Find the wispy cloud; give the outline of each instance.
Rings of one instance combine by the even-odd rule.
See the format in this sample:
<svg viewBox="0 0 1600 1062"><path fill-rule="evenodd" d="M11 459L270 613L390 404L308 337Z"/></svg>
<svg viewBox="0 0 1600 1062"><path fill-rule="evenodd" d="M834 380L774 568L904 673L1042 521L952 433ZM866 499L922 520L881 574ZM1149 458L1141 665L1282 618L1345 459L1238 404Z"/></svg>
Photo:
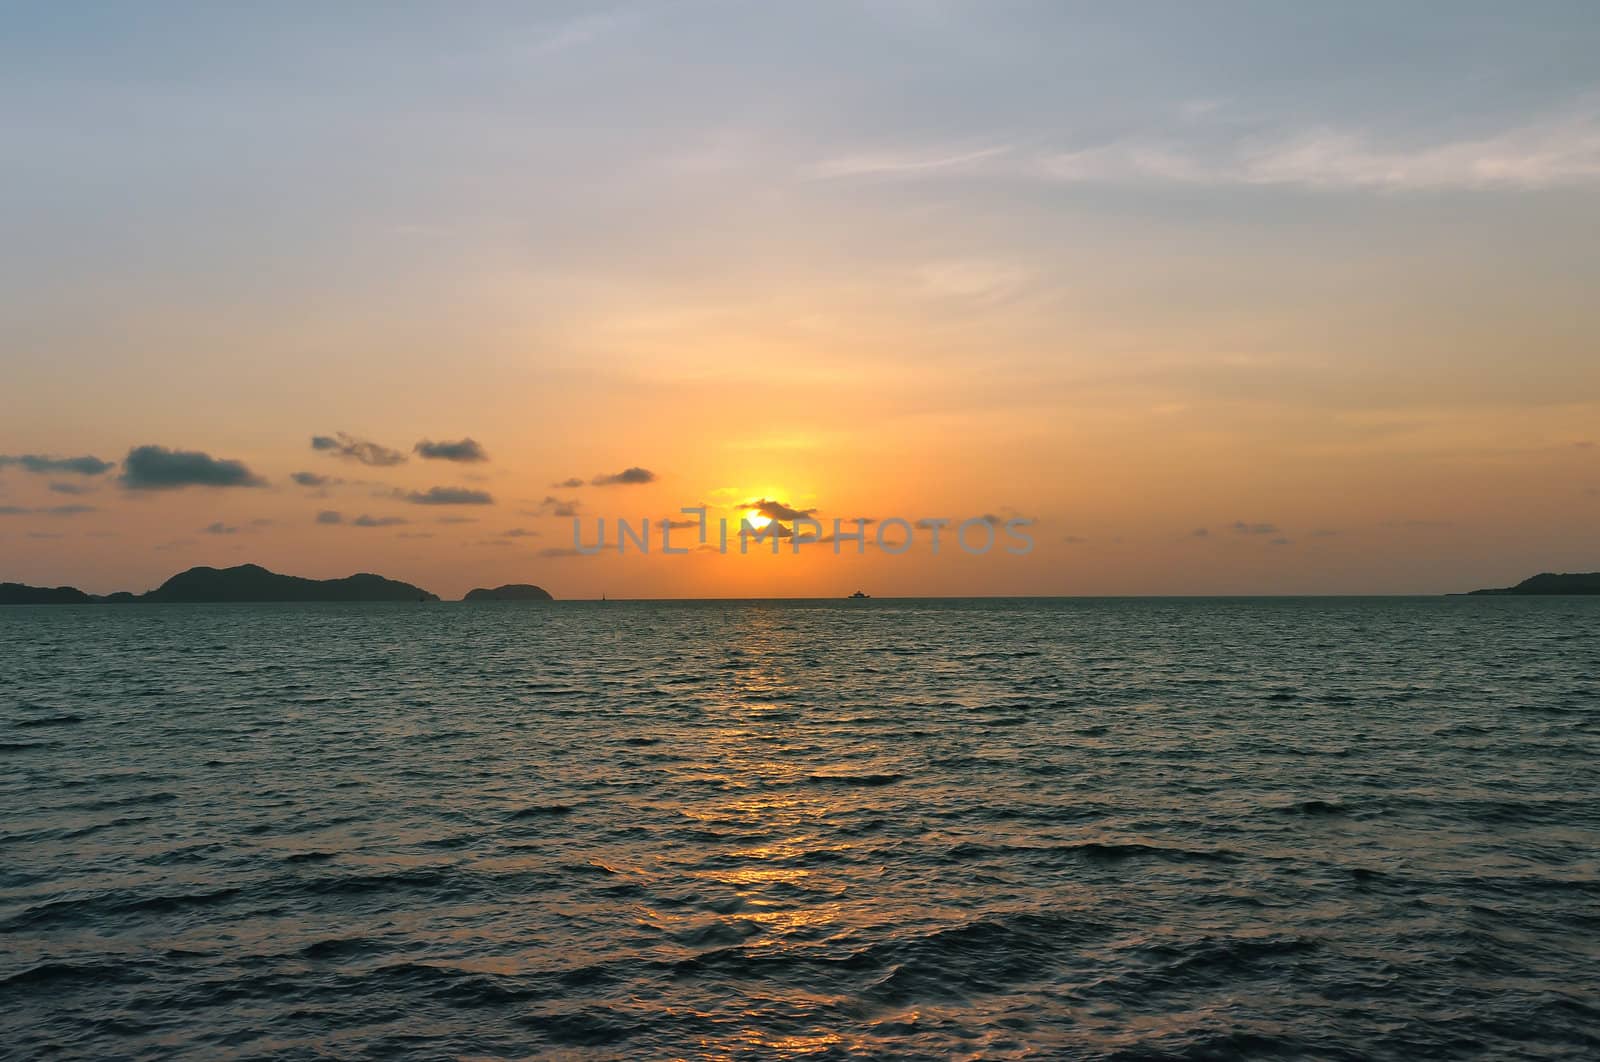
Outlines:
<svg viewBox="0 0 1600 1062"><path fill-rule="evenodd" d="M15 464L30 472L38 474L54 474L69 473L90 476L100 475L116 466L112 463L91 456L67 457L33 454L0 455L0 468Z"/></svg>
<svg viewBox="0 0 1600 1062"><path fill-rule="evenodd" d="M1239 136L1213 127L1201 127L1183 137L1130 136L1091 147L1052 154L1037 160L1032 171L1041 178L1064 182L1099 183L1152 182L1403 191L1458 189L1534 189L1600 181L1600 102L1586 101L1568 110L1473 136L1408 142L1367 129L1326 125Z"/></svg>
<svg viewBox="0 0 1600 1062"><path fill-rule="evenodd" d="M1013 180L1028 179L1067 184L1248 186L1367 191L1526 190L1600 182L1600 95L1577 99L1566 107L1453 138L1387 132L1371 126L1337 123L1242 123L1221 104L1178 108L1182 120L1167 128L1131 129L1090 144L1051 150L1012 145L979 149L865 152L827 159L801 170L812 179L888 178L910 180L976 175Z"/></svg>
<svg viewBox="0 0 1600 1062"><path fill-rule="evenodd" d="M874 152L870 151L831 158L817 163L809 168L807 175L815 179L918 176L969 170L982 163L1004 156L1012 150L1007 144L974 150L905 152L901 151Z"/></svg>
<svg viewBox="0 0 1600 1062"><path fill-rule="evenodd" d="M375 442L355 437L343 432L337 432L332 436L314 436L311 440L312 449L375 467L392 467L408 460L404 454Z"/></svg>
<svg viewBox="0 0 1600 1062"><path fill-rule="evenodd" d="M467 488L434 486L425 491L413 491L400 495L408 502L421 505L489 505L494 503L493 497L489 492Z"/></svg>

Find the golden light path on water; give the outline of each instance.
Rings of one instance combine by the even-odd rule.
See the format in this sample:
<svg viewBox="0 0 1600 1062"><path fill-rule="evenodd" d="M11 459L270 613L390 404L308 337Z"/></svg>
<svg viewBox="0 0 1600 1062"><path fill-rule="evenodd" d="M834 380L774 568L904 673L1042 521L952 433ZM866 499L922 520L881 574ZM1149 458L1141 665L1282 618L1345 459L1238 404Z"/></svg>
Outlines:
<svg viewBox="0 0 1600 1062"><path fill-rule="evenodd" d="M20 684L0 692L0 931L0 1019L20 1055L71 1048L107 1058L226 1054L467 1057L1110 1057L1124 1050L1180 1057L1369 1057L1402 1042L1412 1057L1448 1058L1465 1035L1495 1054L1572 1053L1600 1015L1577 993L1594 958L1580 919L1600 850L1591 647L1600 636L1593 600L1435 599L760 602L92 608L0 614L0 658ZM1452 1012L1448 1039L1428 1015Z"/></svg>

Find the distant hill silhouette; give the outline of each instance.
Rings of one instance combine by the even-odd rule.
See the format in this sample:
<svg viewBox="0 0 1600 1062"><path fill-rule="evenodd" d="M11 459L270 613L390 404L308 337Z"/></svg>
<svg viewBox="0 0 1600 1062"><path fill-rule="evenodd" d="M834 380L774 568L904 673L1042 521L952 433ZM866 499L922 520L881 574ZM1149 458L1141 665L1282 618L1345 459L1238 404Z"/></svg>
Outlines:
<svg viewBox="0 0 1600 1062"><path fill-rule="evenodd" d="M365 572L340 579L316 580L274 573L258 565L248 564L224 569L194 567L172 577L156 589L142 595L121 592L104 596L90 595L71 587L48 589L12 583L0 584L0 604L175 603L333 602L437 601L439 597L415 586Z"/></svg>
<svg viewBox="0 0 1600 1062"><path fill-rule="evenodd" d="M1600 572L1568 574L1543 573L1529 578L1509 588L1471 590L1471 595L1519 595L1542 596L1571 595L1600 595Z"/></svg>
<svg viewBox="0 0 1600 1062"><path fill-rule="evenodd" d="M553 600L552 595L540 587L529 584L507 584L492 589L476 588L464 595L463 601L546 601Z"/></svg>
<svg viewBox="0 0 1600 1062"><path fill-rule="evenodd" d="M412 585L368 573L361 573L340 579L316 580L278 574L257 565L248 564L224 569L197 567L175 575L156 589L142 596L142 602L296 602L329 601L337 602L438 600L437 596Z"/></svg>
<svg viewBox="0 0 1600 1062"><path fill-rule="evenodd" d="M34 605L39 604L80 604L95 603L95 598L78 589L70 587L47 588L30 586L23 584L6 582L0 584L0 604Z"/></svg>

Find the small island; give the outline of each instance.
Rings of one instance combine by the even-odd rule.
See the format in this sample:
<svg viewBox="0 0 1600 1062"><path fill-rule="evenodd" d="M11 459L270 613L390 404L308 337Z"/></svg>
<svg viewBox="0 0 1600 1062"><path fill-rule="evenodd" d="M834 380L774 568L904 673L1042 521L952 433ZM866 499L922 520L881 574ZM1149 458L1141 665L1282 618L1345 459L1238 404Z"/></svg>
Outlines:
<svg viewBox="0 0 1600 1062"><path fill-rule="evenodd" d="M1524 580L1513 587L1470 591L1470 595L1509 596L1543 596L1600 595L1600 572L1585 573L1542 573Z"/></svg>
<svg viewBox="0 0 1600 1062"><path fill-rule="evenodd" d="M92 595L71 587L43 588L14 583L0 583L0 605L87 604L314 602L410 602L439 601L437 596L413 585L366 572L338 579L316 580L274 573L258 565L248 564L227 568L195 567L173 576L156 589L138 596L124 591L108 595Z"/></svg>
<svg viewBox="0 0 1600 1062"><path fill-rule="evenodd" d="M464 596L463 601L472 602L495 601L499 602L510 601L550 601L554 599L549 592L538 586L529 584L507 584L494 588L476 588L470 591Z"/></svg>

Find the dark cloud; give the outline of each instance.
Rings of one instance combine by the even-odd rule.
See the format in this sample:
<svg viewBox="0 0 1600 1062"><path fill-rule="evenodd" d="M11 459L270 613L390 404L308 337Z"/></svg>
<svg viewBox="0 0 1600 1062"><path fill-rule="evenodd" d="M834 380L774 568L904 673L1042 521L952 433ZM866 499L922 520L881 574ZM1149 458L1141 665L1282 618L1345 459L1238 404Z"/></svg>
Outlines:
<svg viewBox="0 0 1600 1062"><path fill-rule="evenodd" d="M404 495L405 500L413 504L428 505L486 505L495 504L491 494L485 491L456 487L447 487L435 486L424 492L413 491Z"/></svg>
<svg viewBox="0 0 1600 1062"><path fill-rule="evenodd" d="M314 436L311 441L311 448L339 457L356 461L365 465L376 467L387 467L404 463L407 459L406 455L377 443L351 436L343 432L338 432L333 436Z"/></svg>
<svg viewBox="0 0 1600 1062"><path fill-rule="evenodd" d="M48 488L51 492L74 496L79 496L95 492L93 487L58 481L49 483Z"/></svg>
<svg viewBox="0 0 1600 1062"><path fill-rule="evenodd" d="M316 515L315 522L324 525L335 525L343 522L343 514L337 511L327 510L322 510Z"/></svg>
<svg viewBox="0 0 1600 1062"><path fill-rule="evenodd" d="M32 514L67 517L99 511L95 506L78 504L73 504L35 509L12 505L0 506L0 516L10 516Z"/></svg>
<svg viewBox="0 0 1600 1062"><path fill-rule="evenodd" d="M548 547L538 551L538 556L545 558L561 558L576 557L585 555L575 548L567 547Z"/></svg>
<svg viewBox="0 0 1600 1062"><path fill-rule="evenodd" d="M393 516L379 517L374 517L363 513L352 521L352 526L367 528L398 526L406 524L410 521L402 517Z"/></svg>
<svg viewBox="0 0 1600 1062"><path fill-rule="evenodd" d="M518 510L525 515L541 516L548 515L558 517L574 517L578 515L580 504L576 499L566 500L559 499L554 496L546 496L535 510Z"/></svg>
<svg viewBox="0 0 1600 1062"><path fill-rule="evenodd" d="M307 471L302 471L291 474L291 480L298 485L305 487L321 487L342 482L343 481L336 478Z"/></svg>
<svg viewBox="0 0 1600 1062"><path fill-rule="evenodd" d="M591 480L592 486L633 485L647 484L656 481L656 474L647 469L635 466L626 469L618 473L607 475L598 475Z"/></svg>
<svg viewBox="0 0 1600 1062"><path fill-rule="evenodd" d="M220 487L258 487L266 485L266 480L252 472L240 461L216 458L202 452L174 450L152 444L131 449L124 460L120 482L129 489L142 490L180 489L192 486Z"/></svg>
<svg viewBox="0 0 1600 1062"><path fill-rule="evenodd" d="M1204 538L1209 537L1209 529L1203 527L1194 529L1190 534L1190 537L1197 538Z"/></svg>
<svg viewBox="0 0 1600 1062"><path fill-rule="evenodd" d="M765 498L748 501L740 508L753 509L771 519L792 520L810 516L816 513L818 509L796 509L777 501Z"/></svg>
<svg viewBox="0 0 1600 1062"><path fill-rule="evenodd" d="M433 459L467 463L488 461L488 456L480 444L469 437L458 441L451 442L447 441L435 442L426 439L418 442L413 451L425 459Z"/></svg>
<svg viewBox="0 0 1600 1062"><path fill-rule="evenodd" d="M1237 521L1230 527L1236 534L1249 535L1275 535L1280 534L1280 530L1276 525L1269 523L1248 523L1241 521Z"/></svg>
<svg viewBox="0 0 1600 1062"><path fill-rule="evenodd" d="M663 518L656 522L657 526L672 529L680 529L697 528L701 525L698 519L679 519Z"/></svg>
<svg viewBox="0 0 1600 1062"><path fill-rule="evenodd" d="M561 489L574 489L584 487L585 481L577 477L572 477L560 482L550 485L554 488Z"/></svg>
<svg viewBox="0 0 1600 1062"><path fill-rule="evenodd" d="M511 528L502 533L503 538L512 538L541 537L541 532L522 528Z"/></svg>
<svg viewBox="0 0 1600 1062"><path fill-rule="evenodd" d="M19 455L0 455L0 468L15 464L30 472L40 474L75 474L87 476L101 475L113 468L115 464L90 456L63 458L46 455L23 454Z"/></svg>
<svg viewBox="0 0 1600 1062"><path fill-rule="evenodd" d="M235 526L229 526L219 521L213 523L202 529L202 533L214 535L232 535L238 533L239 528Z"/></svg>
<svg viewBox="0 0 1600 1062"><path fill-rule="evenodd" d="M740 533L745 535L751 540L765 542L773 538L784 539L793 537L795 533L783 524L774 520L763 527L745 531L741 525ZM812 539L806 538L801 541L821 541L821 539Z"/></svg>

